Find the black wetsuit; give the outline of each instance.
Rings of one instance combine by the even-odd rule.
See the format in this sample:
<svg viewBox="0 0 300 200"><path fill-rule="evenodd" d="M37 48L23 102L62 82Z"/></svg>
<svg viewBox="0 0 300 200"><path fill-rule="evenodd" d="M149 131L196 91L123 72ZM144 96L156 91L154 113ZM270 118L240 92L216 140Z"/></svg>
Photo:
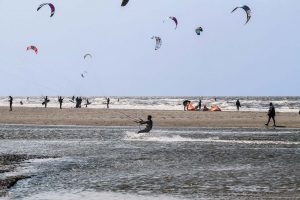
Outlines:
<svg viewBox="0 0 300 200"><path fill-rule="evenodd" d="M12 111L13 98L11 96L9 97L10 111Z"/></svg>
<svg viewBox="0 0 300 200"><path fill-rule="evenodd" d="M110 100L110 98L107 98L107 110L109 108Z"/></svg>
<svg viewBox="0 0 300 200"><path fill-rule="evenodd" d="M62 109L63 99L64 98L60 97L58 99L60 105L60 109Z"/></svg>
<svg viewBox="0 0 300 200"><path fill-rule="evenodd" d="M152 129L153 125L153 121L151 119L147 121L142 121L138 123L142 124L146 124L146 128L142 130L141 130L137 133L149 133Z"/></svg>
<svg viewBox="0 0 300 200"><path fill-rule="evenodd" d="M47 108L47 105L49 101L48 97L46 96L44 99L44 103L43 101L45 108Z"/></svg>
<svg viewBox="0 0 300 200"><path fill-rule="evenodd" d="M269 116L268 121L266 125L269 125L270 120L272 119L274 124L274 126L276 126L275 117L276 115L275 108L273 105L269 107L268 116L268 118Z"/></svg>
<svg viewBox="0 0 300 200"><path fill-rule="evenodd" d="M241 106L239 99L238 101L237 99L236 104L237 109L239 112L239 109Z"/></svg>

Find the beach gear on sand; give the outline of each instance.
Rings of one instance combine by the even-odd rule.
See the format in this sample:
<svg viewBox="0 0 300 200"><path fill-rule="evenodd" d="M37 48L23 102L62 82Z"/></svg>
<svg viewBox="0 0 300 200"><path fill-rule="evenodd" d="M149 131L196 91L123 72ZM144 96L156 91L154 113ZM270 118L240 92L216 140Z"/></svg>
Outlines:
<svg viewBox="0 0 300 200"><path fill-rule="evenodd" d="M216 105L212 105L214 106L210 106L212 107L208 110L212 112L221 111L220 107Z"/></svg>

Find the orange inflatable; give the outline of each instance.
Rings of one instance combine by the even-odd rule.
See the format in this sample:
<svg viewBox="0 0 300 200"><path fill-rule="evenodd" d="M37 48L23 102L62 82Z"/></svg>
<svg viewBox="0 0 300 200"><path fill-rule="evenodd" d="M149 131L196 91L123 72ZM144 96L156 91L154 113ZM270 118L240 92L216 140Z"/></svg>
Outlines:
<svg viewBox="0 0 300 200"><path fill-rule="evenodd" d="M208 110L212 112L221 111L220 107L216 106L218 105L215 105L211 106L212 107Z"/></svg>
<svg viewBox="0 0 300 200"><path fill-rule="evenodd" d="M187 110L190 111L195 111L195 107L193 106L191 102L190 101L187 105Z"/></svg>

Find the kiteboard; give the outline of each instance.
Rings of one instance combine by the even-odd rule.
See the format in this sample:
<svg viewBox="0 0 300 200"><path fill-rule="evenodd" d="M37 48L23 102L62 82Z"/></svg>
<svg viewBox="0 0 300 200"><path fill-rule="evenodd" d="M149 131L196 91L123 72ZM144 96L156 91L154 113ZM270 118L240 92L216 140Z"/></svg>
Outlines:
<svg viewBox="0 0 300 200"><path fill-rule="evenodd" d="M50 100L46 100L48 101L44 101L42 104L42 105L46 105L45 104L50 102Z"/></svg>

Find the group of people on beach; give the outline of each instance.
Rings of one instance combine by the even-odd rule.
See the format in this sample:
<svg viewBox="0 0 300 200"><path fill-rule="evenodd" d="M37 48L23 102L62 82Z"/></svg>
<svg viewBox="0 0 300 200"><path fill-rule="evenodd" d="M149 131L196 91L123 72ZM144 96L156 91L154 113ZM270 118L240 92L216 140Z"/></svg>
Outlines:
<svg viewBox="0 0 300 200"><path fill-rule="evenodd" d="M84 98L80 97L77 97L73 96L70 101L70 102L75 103L75 108L81 108L82 106L82 101L83 103ZM46 97L43 97L42 105L46 108L47 108L47 106L50 101L51 100L47 97L49 96L44 96ZM63 101L64 103L64 98L62 96L58 96L58 98L59 108L62 109ZM10 111L12 111L13 103L13 98L14 97L10 96L8 98L9 103ZM110 98L106 98L106 103L105 103L107 108L109 108L110 102ZM85 100L86 100L85 107L89 107L87 106L91 104L91 103L87 97ZM20 105L23 105L23 101L20 101ZM28 102L29 101L29 97L27 97ZM119 99L118 100L119 102Z"/></svg>
<svg viewBox="0 0 300 200"><path fill-rule="evenodd" d="M205 104L202 109L201 105L202 107L202 101L203 100L199 99L199 102L197 106L193 107L191 102L192 101L186 100L183 101L184 111L220 111L222 110L217 107L219 106L213 106L209 109ZM268 118L268 120L266 124L264 125L268 126L272 118L273 122L273 126L276 127L276 123L275 119L276 113L275 108L272 102L269 105L269 109L267 114ZM237 110L238 112L242 106L241 107L241 103L239 99L237 99L235 103ZM216 99L215 97L215 101L217 101ZM300 116L300 112L299 110L299 114Z"/></svg>
<svg viewBox="0 0 300 200"><path fill-rule="evenodd" d="M193 111L222 111L219 109L214 110L215 107L212 106L209 110L205 104L202 109L202 100L200 99L197 106L193 107L190 100L185 100L183 103L184 107L184 111L191 111L191 107ZM133 121L139 124L146 125L145 129L139 131L138 133L147 133L151 131L153 126L152 116L150 115L149 114L146 121L140 119L140 120ZM276 123L275 119L276 113L273 103L269 103L269 109L267 114L268 118L267 123L264 125L269 126L271 119L273 122L273 126L276 127ZM70 101L74 103L75 103L75 108L81 108L81 106L83 99L82 97L77 97L73 96ZM46 109L47 105L50 101L48 97L49 96L43 97L43 101L42 106L43 104ZM62 109L64 98L61 96L58 97L59 108ZM12 111L13 99L12 95L8 97L10 111ZM235 103L237 110L238 111L239 111L241 107L241 103L239 99L237 99ZM109 108L110 100L110 98L106 98L106 104L107 108ZM84 104L86 107L92 103L87 99L86 100L86 104ZM300 110L299 113L300 115Z"/></svg>

